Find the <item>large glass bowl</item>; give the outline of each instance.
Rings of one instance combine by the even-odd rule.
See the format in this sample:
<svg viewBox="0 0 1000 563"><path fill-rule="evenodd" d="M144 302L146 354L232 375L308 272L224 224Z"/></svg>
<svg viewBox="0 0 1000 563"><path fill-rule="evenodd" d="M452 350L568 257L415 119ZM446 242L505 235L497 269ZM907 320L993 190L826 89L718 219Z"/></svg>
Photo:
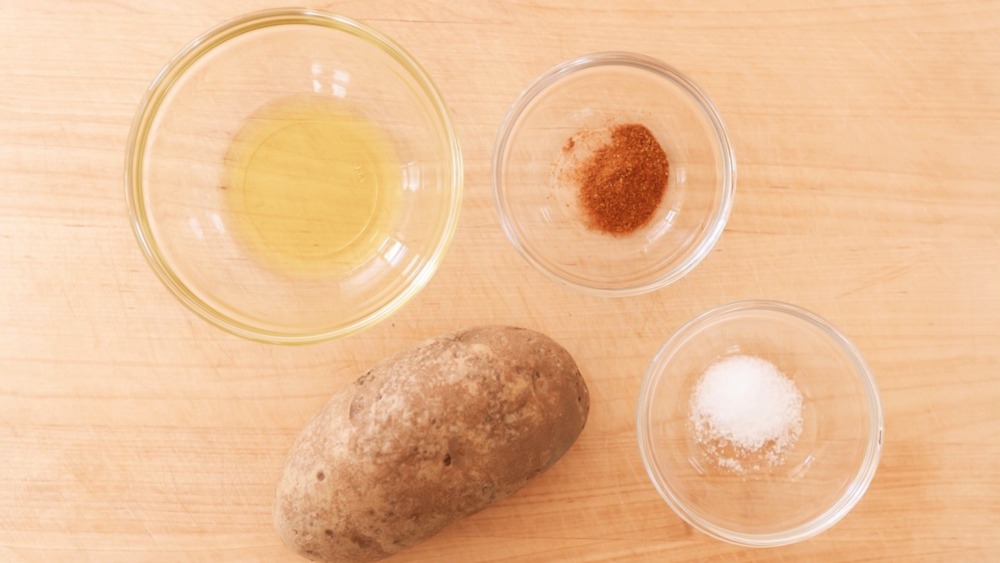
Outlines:
<svg viewBox="0 0 1000 563"><path fill-rule="evenodd" d="M721 116L707 95L691 80L662 61L634 53L609 52L587 55L563 62L536 79L513 104L500 127L492 161L492 183L499 220L512 246L533 266L548 277L585 293L603 296L629 296L656 290L680 279L706 257L723 232L733 203L736 168L731 145ZM617 125L633 123L647 126L669 159L669 173L664 197L648 222L626 236L613 236L588 228L572 173L589 154L582 141Z"/></svg>
<svg viewBox="0 0 1000 563"><path fill-rule="evenodd" d="M706 312L687 323L667 340L649 367L639 395L637 427L641 455L652 482L668 505L686 522L710 536L740 545L766 547L798 542L819 534L843 518L863 496L875 473L882 448L883 421L878 390L869 369L856 348L839 331L818 316L792 305L767 300L728 304ZM692 394L702 374L716 361L739 355L757 356L771 363L792 380L803 396L801 434L780 465L736 472L712 463L711 454L696 436L690 415Z"/></svg>
<svg viewBox="0 0 1000 563"><path fill-rule="evenodd" d="M221 328L247 338L276 343L307 343L351 334L387 317L427 284L442 259L457 223L462 187L462 166L459 144L444 105L429 77L413 58L387 37L356 21L315 10L287 9L253 13L217 27L195 40L169 63L153 81L134 119L127 150L126 177L128 206L137 240L156 274L184 305ZM282 146L283 136L314 134L315 142ZM276 176L268 166L287 158L287 171ZM355 160L367 163L349 177Z"/></svg>

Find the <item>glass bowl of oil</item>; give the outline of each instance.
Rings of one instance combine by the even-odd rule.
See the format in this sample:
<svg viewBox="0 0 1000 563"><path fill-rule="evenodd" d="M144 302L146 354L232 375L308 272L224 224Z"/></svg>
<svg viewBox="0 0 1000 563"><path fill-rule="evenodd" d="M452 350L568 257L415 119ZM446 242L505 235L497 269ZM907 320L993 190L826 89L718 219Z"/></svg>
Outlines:
<svg viewBox="0 0 1000 563"><path fill-rule="evenodd" d="M140 246L156 274L183 304L215 325L243 337L274 343L308 343L349 335L391 315L428 282L441 261L457 224L462 189L462 159L456 135L441 97L426 73L408 53L386 36L359 22L317 10L285 9L253 13L219 26L198 38L168 63L150 86L134 120L127 149L126 192L132 224Z"/></svg>

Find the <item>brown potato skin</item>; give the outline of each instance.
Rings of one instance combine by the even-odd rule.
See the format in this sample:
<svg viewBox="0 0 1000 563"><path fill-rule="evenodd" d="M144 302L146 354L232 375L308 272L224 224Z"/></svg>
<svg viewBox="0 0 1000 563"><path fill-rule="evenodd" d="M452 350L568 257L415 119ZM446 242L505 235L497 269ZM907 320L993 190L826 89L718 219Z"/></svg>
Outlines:
<svg viewBox="0 0 1000 563"><path fill-rule="evenodd" d="M571 354L547 336L527 329L484 325L423 342L416 347L379 362L348 387L334 395L297 438L286 461L276 494L274 526L284 542L303 556L321 562L365 562L383 559L430 537L449 524L513 493L558 460L571 446L584 427L589 411L589 392Z"/></svg>

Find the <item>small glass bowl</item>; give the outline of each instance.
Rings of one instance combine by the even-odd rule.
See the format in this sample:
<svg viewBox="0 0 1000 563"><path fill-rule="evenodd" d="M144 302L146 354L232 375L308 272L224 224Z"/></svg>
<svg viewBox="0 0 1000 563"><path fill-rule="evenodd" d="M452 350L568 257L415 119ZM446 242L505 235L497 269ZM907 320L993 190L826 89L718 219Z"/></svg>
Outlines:
<svg viewBox="0 0 1000 563"><path fill-rule="evenodd" d="M133 122L126 155L126 196L132 223L140 248L161 280L185 306L217 326L249 339L282 344L310 343L353 333L389 316L425 286L440 263L456 226L462 191L462 160L456 135L440 95L419 63L387 37L357 21L311 9L282 9L252 13L217 27L191 42L153 80ZM269 151L266 159L291 159L295 164L276 176L265 162L250 193L249 170L256 165L257 143L279 146L277 139L298 127L318 140L301 144L302 150ZM342 230L344 245L309 244L309 248L293 247L292 241L310 240L310 229ZM332 212L364 204L359 213L372 213L353 222L332 220ZM324 171L341 170L347 179L335 186ZM365 157L378 174L350 166ZM256 164L234 171L243 157ZM264 110L283 107L280 119ZM350 203L343 196L349 181Z"/></svg>
<svg viewBox="0 0 1000 563"><path fill-rule="evenodd" d="M882 449L883 419L878 390L870 372L859 352L843 334L818 316L792 305L767 300L733 303L707 311L685 324L664 344L649 366L639 395L637 429L640 452L650 478L665 502L689 525L717 539L744 546L773 547L802 541L825 531L845 516L862 498L876 471ZM734 472L724 464L712 464L714 453L697 440L690 417L692 393L705 370L720 359L739 355L757 356L771 362L796 384L803 397L801 434L780 465Z"/></svg>
<svg viewBox="0 0 1000 563"><path fill-rule="evenodd" d="M497 211L506 236L521 255L543 274L582 292L604 296L635 295L659 289L678 280L704 259L721 235L732 207L735 179L735 161L726 129L716 108L699 87L676 70L658 60L632 53L611 52L587 55L561 63L535 80L516 100L500 126L492 163L492 184ZM646 125L663 148L669 160L668 184L662 201L650 221L627 236L614 236L588 229L571 172L593 151L579 142L625 122Z"/></svg>

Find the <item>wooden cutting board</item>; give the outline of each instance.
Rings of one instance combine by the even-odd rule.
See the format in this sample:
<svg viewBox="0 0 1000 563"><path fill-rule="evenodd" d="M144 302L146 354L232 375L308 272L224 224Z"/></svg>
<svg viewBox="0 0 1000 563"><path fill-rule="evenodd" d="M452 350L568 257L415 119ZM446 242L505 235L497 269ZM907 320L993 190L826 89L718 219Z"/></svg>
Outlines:
<svg viewBox="0 0 1000 563"><path fill-rule="evenodd" d="M440 88L454 119L465 155L465 198L458 232L444 264L426 289L387 322L345 340L298 348L261 345L224 334L183 309L153 276L132 238L123 197L123 150L131 118L148 83L173 54L205 29L270 2L33 2L14 0L0 14L0 561L299 561L271 531L270 504L280 465L295 434L331 394L379 358L430 336L480 322L516 324L544 331L573 352L590 384L594 407L587 428L568 456L514 497L454 526L396 561L676 561L986 559L1000 553L1000 148L1000 14L999 2L838 2L811 8L794 1L562 2L334 2L315 5L363 20L395 38L423 63ZM885 455L868 493L852 513L827 533L799 545L763 551L730 546L693 531L667 508L646 478L635 441L635 400L646 365L665 338L686 320L709 307L749 297L777 299L801 305L826 317L859 345L878 379L886 415ZM695 79L717 103L735 144L739 175L733 216L713 253L681 282L646 296L612 300L583 296L551 283L522 260L504 238L492 207L488 168L496 129L509 104L533 78L561 60L604 49L635 51L665 60Z"/></svg>

